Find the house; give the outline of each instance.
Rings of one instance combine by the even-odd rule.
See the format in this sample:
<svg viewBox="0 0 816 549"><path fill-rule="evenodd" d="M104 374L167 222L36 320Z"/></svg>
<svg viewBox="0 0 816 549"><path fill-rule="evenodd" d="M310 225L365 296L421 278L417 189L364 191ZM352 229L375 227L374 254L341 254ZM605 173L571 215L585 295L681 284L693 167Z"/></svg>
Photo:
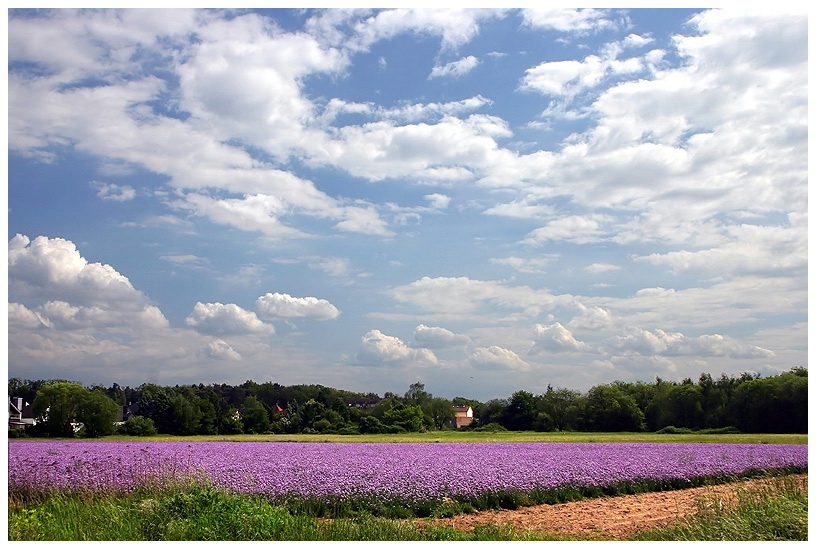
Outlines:
<svg viewBox="0 0 816 549"><path fill-rule="evenodd" d="M140 410L140 406L138 403L136 404L129 403L128 405L120 406L120 408L117 419L116 424L121 424L125 422L132 417L139 414Z"/></svg>
<svg viewBox="0 0 816 549"><path fill-rule="evenodd" d="M24 402L21 397L9 397L9 428L22 429L28 426L37 424L33 413L33 407L31 404Z"/></svg>
<svg viewBox="0 0 816 549"><path fill-rule="evenodd" d="M343 401L350 407L354 407L360 409L366 409L370 408L382 400L379 398L347 398Z"/></svg>
<svg viewBox="0 0 816 549"><path fill-rule="evenodd" d="M470 406L454 406L454 427L457 428L469 426L474 420L473 411Z"/></svg>

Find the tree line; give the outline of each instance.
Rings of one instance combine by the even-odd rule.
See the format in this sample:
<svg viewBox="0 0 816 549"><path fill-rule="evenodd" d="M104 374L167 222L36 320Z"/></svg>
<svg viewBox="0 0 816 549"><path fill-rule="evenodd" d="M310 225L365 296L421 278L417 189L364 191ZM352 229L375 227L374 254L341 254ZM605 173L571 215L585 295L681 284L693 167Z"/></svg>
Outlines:
<svg viewBox="0 0 816 549"><path fill-rule="evenodd" d="M318 385L283 386L277 383L248 381L236 386L226 384L161 386L147 383L135 388L113 386L86 386L65 380L9 380L9 396L19 397L33 404L33 414L38 422L25 428L25 435L66 437L77 436L97 437L117 433L145 436L159 433L177 435L206 435L256 433L324 433L345 434L394 433L453 429L454 406L471 406L475 420L466 429L482 430L615 432L624 431L731 430L752 433L807 433L807 368L798 368L767 378L747 373L715 379L703 373L695 383L691 378L678 382L656 379L654 383L618 381L592 387L587 393L549 386L542 395L519 389L508 398L480 402L460 396L449 400L432 396L422 383L413 383L403 395L352 392ZM21 431L9 429L10 436L19 436Z"/></svg>

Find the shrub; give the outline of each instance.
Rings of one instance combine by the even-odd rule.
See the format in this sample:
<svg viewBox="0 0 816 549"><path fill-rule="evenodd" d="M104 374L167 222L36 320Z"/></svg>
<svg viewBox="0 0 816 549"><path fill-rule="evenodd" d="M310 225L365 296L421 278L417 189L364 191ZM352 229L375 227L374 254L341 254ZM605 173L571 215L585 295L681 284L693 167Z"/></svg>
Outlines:
<svg viewBox="0 0 816 549"><path fill-rule="evenodd" d="M667 426L655 432L658 434L689 434L693 432L692 429L684 427Z"/></svg>
<svg viewBox="0 0 816 549"><path fill-rule="evenodd" d="M505 427L500 424L495 422L492 422L485 425L474 428L473 431L482 432L495 432L508 431Z"/></svg>
<svg viewBox="0 0 816 549"><path fill-rule="evenodd" d="M132 436L152 436L158 434L152 419L141 416L133 416L119 426L119 431L120 433Z"/></svg>

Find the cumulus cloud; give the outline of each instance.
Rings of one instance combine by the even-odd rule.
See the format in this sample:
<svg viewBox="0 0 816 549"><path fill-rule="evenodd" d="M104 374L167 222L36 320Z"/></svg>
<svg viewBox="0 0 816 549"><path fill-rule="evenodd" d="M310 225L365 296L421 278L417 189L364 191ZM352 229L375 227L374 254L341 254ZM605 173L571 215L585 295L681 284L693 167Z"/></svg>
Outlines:
<svg viewBox="0 0 816 549"><path fill-rule="evenodd" d="M387 335L378 330L371 330L361 338L361 344L357 356L358 361L363 365L376 366L380 365L409 366L435 365L439 361L432 351L424 348L411 348L399 338Z"/></svg>
<svg viewBox="0 0 816 549"><path fill-rule="evenodd" d="M440 36L443 49L453 50L471 40L479 31L481 22L496 17L502 16L502 10L466 8L412 8L408 9L383 10L357 24L355 28L356 34L354 40L357 48L366 49L376 41L387 39L404 32L415 32Z"/></svg>
<svg viewBox="0 0 816 549"><path fill-rule="evenodd" d="M634 355L691 356L726 356L737 359L752 358L769 358L775 356L772 351L756 346L742 343L730 337L717 334L708 334L695 337L688 337L678 332L671 333L658 329L652 331L631 327L628 334L609 338L602 343L600 350L604 353L614 355Z"/></svg>
<svg viewBox="0 0 816 549"><path fill-rule="evenodd" d="M491 311L498 316L498 311L507 312L522 316L535 316L561 302L566 303L570 300L568 296L558 297L544 290L535 290L527 286L508 286L496 281L473 280L467 277L424 277L415 282L394 288L391 295L400 302L415 304L427 311L431 311L439 318L448 318L453 319L481 314Z"/></svg>
<svg viewBox="0 0 816 549"><path fill-rule="evenodd" d="M220 335L274 334L274 327L261 321L254 312L248 311L235 304L209 303L198 302L185 320L186 324L200 333L211 335Z"/></svg>
<svg viewBox="0 0 816 549"><path fill-rule="evenodd" d="M557 322L551 325L536 325L534 328L534 343L528 353L533 355L545 352L593 352L592 347L588 344L575 339L572 332Z"/></svg>
<svg viewBox="0 0 816 549"><path fill-rule="evenodd" d="M608 328L614 325L614 318L610 311L600 306L588 306L578 303L579 314L572 318L567 324L570 329L583 329L596 331Z"/></svg>
<svg viewBox="0 0 816 549"><path fill-rule="evenodd" d="M80 305L96 305L117 304L122 307L141 308L146 304L146 297L134 288L128 279L110 266L99 263L90 263L81 256L74 243L64 239L39 236L32 241L26 236L17 234L8 243L8 263L9 293L19 297L37 300L58 300Z"/></svg>
<svg viewBox="0 0 816 549"><path fill-rule="evenodd" d="M530 365L522 359L513 351L497 346L476 348L468 357L469 362L475 369L490 370L496 369L503 370L510 370L525 371L530 369Z"/></svg>
<svg viewBox="0 0 816 549"><path fill-rule="evenodd" d="M336 318L341 312L327 300L314 297L296 297L283 293L268 293L256 299L256 310L261 318L268 319L282 318L286 319L301 318L307 318L319 320L328 320Z"/></svg>
<svg viewBox="0 0 816 549"><path fill-rule="evenodd" d="M430 327L420 324L414 329L414 337L418 345L427 348L448 348L465 346L471 343L470 338L462 334L457 334L441 327Z"/></svg>
<svg viewBox="0 0 816 549"><path fill-rule="evenodd" d="M613 232L611 225L613 218L605 214L591 214L587 215L571 215L558 218L550 222L545 226L530 232L522 242L536 245L551 241L570 241L578 243L594 242L608 238Z"/></svg>
<svg viewBox="0 0 816 549"><path fill-rule="evenodd" d="M227 343L220 339L216 339L208 342L198 351L198 356L211 359L226 361L238 361L242 360L241 354L236 351Z"/></svg>
<svg viewBox="0 0 816 549"><path fill-rule="evenodd" d="M123 186L119 185L100 182L95 181L91 184L93 188L97 189L97 195L104 200L122 202L134 199L136 195L135 189L127 185Z"/></svg>
<svg viewBox="0 0 816 549"><path fill-rule="evenodd" d="M133 330L158 329L169 326L168 321L157 307L151 304L143 293L135 289L127 278L109 265L88 262L79 252L73 242L60 238L37 237L32 241L26 236L18 234L9 241L8 264L9 294L14 299L22 299L38 304L34 310L43 323L55 329L101 329L116 327Z"/></svg>
<svg viewBox="0 0 816 549"><path fill-rule="evenodd" d="M610 18L608 10L603 10L587 8L582 9L564 8L542 8L525 8L522 13L525 23L534 28L540 28L565 32L576 32L583 33L617 27L616 22Z"/></svg>
<svg viewBox="0 0 816 549"><path fill-rule="evenodd" d="M471 55L456 61L450 62L444 65L434 67L429 75L429 79L448 77L449 76L456 78L463 76L474 69L479 63L479 59Z"/></svg>

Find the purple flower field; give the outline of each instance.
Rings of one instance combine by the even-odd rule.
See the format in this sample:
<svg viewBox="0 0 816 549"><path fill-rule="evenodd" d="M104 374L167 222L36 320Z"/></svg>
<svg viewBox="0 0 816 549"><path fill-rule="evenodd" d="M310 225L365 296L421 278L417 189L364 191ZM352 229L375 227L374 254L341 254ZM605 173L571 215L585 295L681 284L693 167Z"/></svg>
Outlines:
<svg viewBox="0 0 816 549"><path fill-rule="evenodd" d="M259 493L272 497L294 496L308 498L371 498L416 501L478 497L485 494L512 491L543 490L566 486L581 487L608 486L626 482L687 480L712 476L737 475L759 469L807 468L807 445L741 444L596 443L363 443L159 442L9 441L9 490L131 490L144 483L207 478L213 485L237 492Z"/></svg>

